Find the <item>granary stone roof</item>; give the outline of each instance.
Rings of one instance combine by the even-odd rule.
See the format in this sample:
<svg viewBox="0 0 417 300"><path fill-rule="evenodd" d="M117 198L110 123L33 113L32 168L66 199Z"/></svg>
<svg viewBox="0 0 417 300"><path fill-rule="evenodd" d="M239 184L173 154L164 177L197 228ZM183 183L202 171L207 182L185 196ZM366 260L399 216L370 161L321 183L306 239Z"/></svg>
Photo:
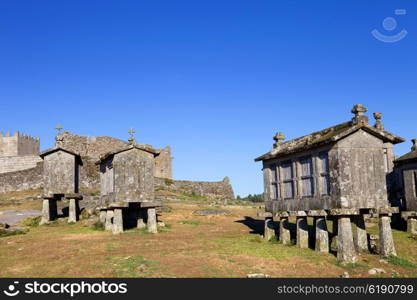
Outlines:
<svg viewBox="0 0 417 300"><path fill-rule="evenodd" d="M334 143L348 136L361 129L377 137L386 142L397 144L405 141L404 139L384 130L381 121L381 113L374 115L377 121L377 125L373 126L368 124L368 118L362 114L368 110L363 105L357 104L352 111L356 116L350 121L298 138L286 142L282 142L285 138L282 133L278 133L274 138L277 143L276 143L271 151L255 159L255 161L261 161L276 158L285 155L301 152L324 145Z"/></svg>
<svg viewBox="0 0 417 300"><path fill-rule="evenodd" d="M63 151L67 153L71 154L79 158L81 158L81 156L77 153L71 151L67 149L58 146L44 151L39 154L40 157L43 158L48 155L58 151Z"/></svg>
<svg viewBox="0 0 417 300"><path fill-rule="evenodd" d="M145 151L152 154L156 157L160 154L160 151L155 150L153 147L147 144L130 144L125 147L106 153L107 154L101 156L100 159L95 163L99 165L102 161L106 160L110 157L120 153L134 149Z"/></svg>
<svg viewBox="0 0 417 300"><path fill-rule="evenodd" d="M417 161L417 139L413 139L413 144L412 151L406 154L395 160L395 164L402 164L410 162L414 162Z"/></svg>

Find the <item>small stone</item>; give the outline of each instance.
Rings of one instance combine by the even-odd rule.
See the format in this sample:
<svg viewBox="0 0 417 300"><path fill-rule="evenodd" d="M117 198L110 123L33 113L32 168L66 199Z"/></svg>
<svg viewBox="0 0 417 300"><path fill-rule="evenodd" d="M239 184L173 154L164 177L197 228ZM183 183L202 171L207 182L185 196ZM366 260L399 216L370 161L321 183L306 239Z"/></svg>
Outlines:
<svg viewBox="0 0 417 300"><path fill-rule="evenodd" d="M270 275L262 274L248 274L247 277L249 279L264 279L271 278L271 276Z"/></svg>
<svg viewBox="0 0 417 300"><path fill-rule="evenodd" d="M6 229L10 228L10 225L6 223L0 223L0 229Z"/></svg>
<svg viewBox="0 0 417 300"><path fill-rule="evenodd" d="M342 276L341 274L341 278L348 279L350 278L350 274L348 272L344 272Z"/></svg>
<svg viewBox="0 0 417 300"><path fill-rule="evenodd" d="M382 269L375 268L368 271L369 275L375 275L386 274L386 271Z"/></svg>
<svg viewBox="0 0 417 300"><path fill-rule="evenodd" d="M147 270L147 266L143 264L141 265L137 268L139 272L145 272Z"/></svg>
<svg viewBox="0 0 417 300"><path fill-rule="evenodd" d="M382 264L388 264L388 261L387 261L383 259L382 259L378 261Z"/></svg>
<svg viewBox="0 0 417 300"><path fill-rule="evenodd" d="M166 224L163 222L158 222L158 227L164 228L165 226L166 228Z"/></svg>

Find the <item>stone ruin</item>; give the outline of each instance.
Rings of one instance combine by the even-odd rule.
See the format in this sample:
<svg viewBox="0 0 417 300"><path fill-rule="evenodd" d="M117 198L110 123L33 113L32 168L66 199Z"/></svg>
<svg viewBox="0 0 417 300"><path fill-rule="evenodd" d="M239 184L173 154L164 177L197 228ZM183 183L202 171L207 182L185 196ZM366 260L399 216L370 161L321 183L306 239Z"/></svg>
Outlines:
<svg viewBox="0 0 417 300"><path fill-rule="evenodd" d="M156 208L162 204L155 201L154 173L155 159L158 155L157 151L148 145L136 143L133 137L133 131L131 131L132 136L129 140L129 145L120 149L116 150L105 155L96 163L100 165L101 189L100 220L105 226L106 230L110 230L115 234L119 234L123 232L126 227L135 227L141 229L147 227L148 231L152 233L157 233L157 221Z"/></svg>
<svg viewBox="0 0 417 300"><path fill-rule="evenodd" d="M395 178L396 182L395 186L397 187L395 192L402 212L402 216L407 222L407 231L411 234L417 234L417 139L413 139L413 145L411 151L403 156L395 160Z"/></svg>
<svg viewBox="0 0 417 300"><path fill-rule="evenodd" d="M81 157L77 154L62 147L62 140L57 137L57 142L54 148L44 151L40 155L44 162L43 167L44 186L43 189L43 199L42 218L40 224L43 225L55 220L58 216L57 201L64 199L69 199L69 215L68 222L73 223L77 222L79 215L79 201L83 198L79 193L79 169L82 164Z"/></svg>
<svg viewBox="0 0 417 300"><path fill-rule="evenodd" d="M368 237L365 226L365 215L379 216L380 244L380 254L385 257L396 254L391 228L391 215L399 212L397 208L391 207L389 203L386 178L393 170L394 153L392 146L405 140L384 130L380 113L373 114L376 120L375 126L370 126L368 118L364 113L368 110L362 105L355 105L352 111L355 116L351 121L308 135L285 142L285 136L280 132L274 137L275 143L272 150L255 160L263 162L266 213L259 214L265 218L265 238L269 240L275 237L275 222L279 222L279 239L284 244L291 243L291 233L289 227L289 217L296 217L296 243L299 248L309 248L309 235L307 217L314 218L315 238L315 249L319 252L328 253L330 249L330 237L326 221L333 221L333 231L331 236L337 240L338 250L337 256L339 260L349 263L356 263L359 252L368 251ZM357 230L352 232L352 220Z"/></svg>

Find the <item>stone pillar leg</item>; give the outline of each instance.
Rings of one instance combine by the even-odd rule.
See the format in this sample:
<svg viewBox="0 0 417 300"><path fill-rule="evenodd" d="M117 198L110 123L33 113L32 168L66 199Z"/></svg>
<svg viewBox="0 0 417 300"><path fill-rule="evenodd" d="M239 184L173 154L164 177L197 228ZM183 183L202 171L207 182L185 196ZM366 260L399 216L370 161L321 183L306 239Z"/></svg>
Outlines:
<svg viewBox="0 0 417 300"><path fill-rule="evenodd" d="M358 260L354 243L353 237L352 226L351 221L349 216L340 216L338 220L338 251L337 256L340 261L347 263L356 263Z"/></svg>
<svg viewBox="0 0 417 300"><path fill-rule="evenodd" d="M51 220L50 209L50 200L48 199L43 199L42 213L42 217L40 223L40 225L48 224Z"/></svg>
<svg viewBox="0 0 417 300"><path fill-rule="evenodd" d="M410 234L417 234L417 219L415 218L408 218L407 223L407 232Z"/></svg>
<svg viewBox="0 0 417 300"><path fill-rule="evenodd" d="M113 225L112 230L113 234L119 234L123 233L123 211L121 208L117 208L115 209L114 210Z"/></svg>
<svg viewBox="0 0 417 300"><path fill-rule="evenodd" d="M158 232L157 227L157 222L156 209L154 208L148 208L147 211L147 226L148 232L152 233L156 233Z"/></svg>
<svg viewBox="0 0 417 300"><path fill-rule="evenodd" d="M113 231L113 225L114 211L109 209L106 212L105 226L105 230L111 231L112 229Z"/></svg>
<svg viewBox="0 0 417 300"><path fill-rule="evenodd" d="M74 199L70 199L69 202L69 212L68 223L76 223L78 219L78 200Z"/></svg>
<svg viewBox="0 0 417 300"><path fill-rule="evenodd" d="M270 241L275 238L276 234L275 233L275 225L273 219L274 218L266 218L265 221L264 235L264 239L267 241Z"/></svg>
<svg viewBox="0 0 417 300"><path fill-rule="evenodd" d="M105 210L100 210L100 212L99 219L100 223L105 224L106 220L107 211Z"/></svg>
<svg viewBox="0 0 417 300"><path fill-rule="evenodd" d="M380 242L380 253L382 257L397 256L396 250L395 248L391 227L391 217L386 215L381 215L379 220Z"/></svg>
<svg viewBox="0 0 417 300"><path fill-rule="evenodd" d="M316 236L315 249L316 251L322 253L329 253L329 233L327 229L326 218L324 217L316 217L315 220L316 227L315 228L316 233L315 238Z"/></svg>
<svg viewBox="0 0 417 300"><path fill-rule="evenodd" d="M336 217L334 217L330 220L332 220L332 229L331 240L331 244L330 246L331 250L337 252L338 236L338 218Z"/></svg>
<svg viewBox="0 0 417 300"><path fill-rule="evenodd" d="M354 218L354 222L356 226L356 231L354 235L354 241L357 252L362 253L367 253L369 252L368 243L368 236L366 231L366 227L364 217L364 215L360 214L362 215L356 216Z"/></svg>
<svg viewBox="0 0 417 300"><path fill-rule="evenodd" d="M309 235L308 228L307 217L297 217L296 223L297 227L297 247L302 248L309 248Z"/></svg>
<svg viewBox="0 0 417 300"><path fill-rule="evenodd" d="M142 229L146 228L146 225L144 217L144 213L143 209L139 209L138 211L137 220L137 227L138 229Z"/></svg>
<svg viewBox="0 0 417 300"><path fill-rule="evenodd" d="M290 245L291 243L291 233L289 229L288 222L288 217L282 217L280 221L279 239L282 244L285 245Z"/></svg>

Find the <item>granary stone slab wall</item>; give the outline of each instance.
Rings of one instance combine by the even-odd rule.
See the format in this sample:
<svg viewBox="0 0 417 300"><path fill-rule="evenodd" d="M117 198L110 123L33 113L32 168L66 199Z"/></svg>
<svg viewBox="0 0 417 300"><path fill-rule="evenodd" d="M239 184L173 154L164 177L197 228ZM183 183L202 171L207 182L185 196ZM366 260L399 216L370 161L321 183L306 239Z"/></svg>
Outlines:
<svg viewBox="0 0 417 300"><path fill-rule="evenodd" d="M43 188L43 162L38 162L35 168L27 169L25 170L0 174L0 193L10 192L15 191L21 191L39 189Z"/></svg>
<svg viewBox="0 0 417 300"><path fill-rule="evenodd" d="M207 182L189 181L171 180L160 178L155 178L155 190L165 190L178 193L182 193L199 195L207 197L213 199L234 199L234 192L232 187L228 178L226 177L223 181L215 182Z"/></svg>
<svg viewBox="0 0 417 300"><path fill-rule="evenodd" d="M5 173L18 171L22 170L29 169L36 167L37 163L43 160L37 155L29 155L27 156L14 156L0 157L0 174Z"/></svg>
<svg viewBox="0 0 417 300"><path fill-rule="evenodd" d="M44 195L65 194L72 194L78 192L78 187L77 183L78 177L78 168L76 162L76 156L72 154L59 150L50 154L49 154L44 157Z"/></svg>

